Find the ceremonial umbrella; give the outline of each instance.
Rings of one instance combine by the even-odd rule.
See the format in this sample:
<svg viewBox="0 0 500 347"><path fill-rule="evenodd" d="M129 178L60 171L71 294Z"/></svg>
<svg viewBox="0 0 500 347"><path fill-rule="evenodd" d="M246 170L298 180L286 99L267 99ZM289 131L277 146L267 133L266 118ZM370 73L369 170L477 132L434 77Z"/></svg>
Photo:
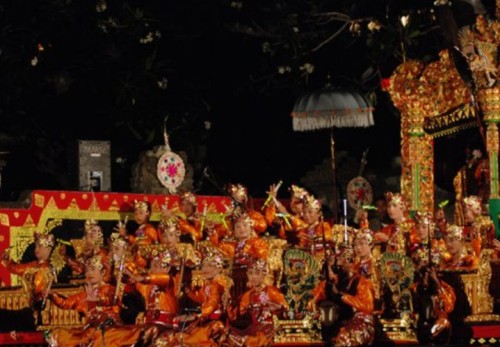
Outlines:
<svg viewBox="0 0 500 347"><path fill-rule="evenodd" d="M322 129L330 129L330 139L331 161L333 173L333 179L334 193L333 197L334 205L334 214L335 222L338 222L338 193L336 185L336 171L334 145L334 128L351 127L368 127L374 125L373 116L373 108L369 100L359 92L352 90L333 87L332 85L328 84L320 90L306 92L298 98L293 107L291 115L293 119L293 131L310 131Z"/></svg>

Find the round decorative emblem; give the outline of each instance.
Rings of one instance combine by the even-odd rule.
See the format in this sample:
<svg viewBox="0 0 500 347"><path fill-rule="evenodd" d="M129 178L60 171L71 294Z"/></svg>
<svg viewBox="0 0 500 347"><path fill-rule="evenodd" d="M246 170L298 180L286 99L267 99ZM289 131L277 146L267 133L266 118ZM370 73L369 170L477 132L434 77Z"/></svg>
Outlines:
<svg viewBox="0 0 500 347"><path fill-rule="evenodd" d="M348 183L347 190L347 195L349 204L353 209L357 210L362 209L363 205L367 205L371 204L373 198L373 194L371 186L365 178L358 176L353 179Z"/></svg>
<svg viewBox="0 0 500 347"><path fill-rule="evenodd" d="M168 151L159 158L157 169L157 176L163 186L165 186L171 193L175 193L178 186L183 182L185 175L185 168L184 163L180 156L173 152Z"/></svg>

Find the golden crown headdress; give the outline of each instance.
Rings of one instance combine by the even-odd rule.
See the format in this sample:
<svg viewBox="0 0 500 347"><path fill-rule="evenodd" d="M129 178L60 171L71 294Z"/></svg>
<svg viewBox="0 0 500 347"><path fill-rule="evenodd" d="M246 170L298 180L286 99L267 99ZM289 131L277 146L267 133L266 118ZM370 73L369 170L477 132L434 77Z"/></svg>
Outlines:
<svg viewBox="0 0 500 347"><path fill-rule="evenodd" d="M195 206L197 205L197 197L191 192L184 192L180 194L180 201L187 201L191 204Z"/></svg>
<svg viewBox="0 0 500 347"><path fill-rule="evenodd" d="M452 224L448 225L448 226L446 230L446 237L453 238L460 240L464 239L463 238L463 227L458 225Z"/></svg>
<svg viewBox="0 0 500 347"><path fill-rule="evenodd" d="M88 232L98 225L98 222L96 220L92 219L87 219L84 224L84 228L86 234Z"/></svg>
<svg viewBox="0 0 500 347"><path fill-rule="evenodd" d="M151 212L151 207L150 203L146 201L134 200L134 210L145 212Z"/></svg>
<svg viewBox="0 0 500 347"><path fill-rule="evenodd" d="M255 222L247 213L243 213L238 215L237 215L234 221L236 225L236 223L241 223L249 225L249 226L254 227L255 223Z"/></svg>
<svg viewBox="0 0 500 347"><path fill-rule="evenodd" d="M222 269L224 266L224 259L222 255L217 251L214 249L209 252L204 254L204 259L203 257L202 263L214 263L216 267Z"/></svg>
<svg viewBox="0 0 500 347"><path fill-rule="evenodd" d="M414 217L417 224L422 224L429 225L429 226L433 224L433 214L428 211L417 211Z"/></svg>
<svg viewBox="0 0 500 347"><path fill-rule="evenodd" d="M407 208L406 199L400 193L396 193L388 192L385 194L386 200L388 205L392 205L399 206L401 209L406 210Z"/></svg>
<svg viewBox="0 0 500 347"><path fill-rule="evenodd" d="M354 234L354 237L353 242L355 242L357 240L364 240L369 244L371 245L373 242L373 232L372 230L368 228L364 228L364 229L357 230Z"/></svg>
<svg viewBox="0 0 500 347"><path fill-rule="evenodd" d="M266 273L268 272L268 266L267 262L263 259L256 259L250 263L248 268L250 271L250 269Z"/></svg>
<svg viewBox="0 0 500 347"><path fill-rule="evenodd" d="M239 183L237 184L229 184L227 189L230 195L234 198L239 201L247 200L248 196L247 188L241 184Z"/></svg>
<svg viewBox="0 0 500 347"><path fill-rule="evenodd" d="M86 263L85 261L86 268L101 270L104 269L105 265L104 262L105 262L101 255L95 255L97 256L93 256L87 259Z"/></svg>
<svg viewBox="0 0 500 347"><path fill-rule="evenodd" d="M180 236L181 232L179 224L176 218L165 218L160 221L160 222L158 226L158 230L160 234L169 233L174 233L178 236Z"/></svg>
<svg viewBox="0 0 500 347"><path fill-rule="evenodd" d="M474 195L466 197L463 200L464 204L466 207L471 209L477 213L480 213L482 208L481 205L481 199L477 196Z"/></svg>
<svg viewBox="0 0 500 347"><path fill-rule="evenodd" d="M35 232L34 236L35 240L35 244L38 245L45 247L54 247L55 245L55 239L53 234L49 234L45 233Z"/></svg>
<svg viewBox="0 0 500 347"><path fill-rule="evenodd" d="M294 197L298 199L305 200L309 194L304 188L292 184L289 189L291 192L292 197Z"/></svg>
<svg viewBox="0 0 500 347"><path fill-rule="evenodd" d="M122 247L123 248L127 246L128 244L127 240L124 239L119 233L115 232L110 235L111 244L114 246Z"/></svg>
<svg viewBox="0 0 500 347"><path fill-rule="evenodd" d="M321 205L320 201L313 196L312 195L308 195L305 200L305 207L314 209L317 212L321 212Z"/></svg>

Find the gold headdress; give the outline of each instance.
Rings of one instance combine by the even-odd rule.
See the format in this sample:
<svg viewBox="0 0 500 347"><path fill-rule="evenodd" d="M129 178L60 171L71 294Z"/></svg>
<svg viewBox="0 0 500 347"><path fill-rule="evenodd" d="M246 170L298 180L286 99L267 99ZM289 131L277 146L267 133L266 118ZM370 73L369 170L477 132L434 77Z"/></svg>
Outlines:
<svg viewBox="0 0 500 347"><path fill-rule="evenodd" d="M373 245L373 232L372 230L368 228L364 228L364 229L357 230L354 234L354 237L353 242L355 242L357 240L366 240L367 243L371 245L372 243Z"/></svg>
<svg viewBox="0 0 500 347"><path fill-rule="evenodd" d="M388 192L385 195L387 203L387 205L393 205L398 206L405 211L406 211L407 207L406 200L400 193L396 193Z"/></svg>
<svg viewBox="0 0 500 347"><path fill-rule="evenodd" d="M291 196L298 199L303 200L305 200L309 194L304 188L292 184L289 189L291 192Z"/></svg>
<svg viewBox="0 0 500 347"><path fill-rule="evenodd" d="M351 245L341 244L337 249L336 255L343 258L348 259L351 263L354 262L354 258L355 254L354 255L354 250Z"/></svg>
<svg viewBox="0 0 500 347"><path fill-rule="evenodd" d="M119 233L112 233L110 236L111 242L113 246L118 246L124 248L128 245L128 242L122 237L121 237Z"/></svg>
<svg viewBox="0 0 500 347"><path fill-rule="evenodd" d="M202 262L203 263L207 262L207 263L211 262L215 264L217 268L218 268L222 269L224 266L224 260L222 256L219 252L217 252L213 251L215 252L206 253Z"/></svg>
<svg viewBox="0 0 500 347"><path fill-rule="evenodd" d="M149 202L145 201L134 200L134 210L146 212L151 212L151 206Z"/></svg>
<svg viewBox="0 0 500 347"><path fill-rule="evenodd" d="M197 199L195 195L191 192L183 192L179 197L181 202L182 201L187 201L191 204L195 206L197 205Z"/></svg>
<svg viewBox="0 0 500 347"><path fill-rule="evenodd" d="M87 233L91 230L96 226L98 225L97 221L93 219L87 219L84 224L84 229L86 234Z"/></svg>
<svg viewBox="0 0 500 347"><path fill-rule="evenodd" d="M162 219L159 224L158 227L159 234L171 233L175 233L178 236L180 236L181 232L179 225L176 219L174 218L169 218L167 219Z"/></svg>
<svg viewBox="0 0 500 347"><path fill-rule="evenodd" d="M252 227L253 228L255 224L255 221L246 213L244 213L237 216L234 222L237 223L241 223L246 224Z"/></svg>
<svg viewBox="0 0 500 347"><path fill-rule="evenodd" d="M305 207L314 209L317 212L321 212L321 205L320 201L313 196L311 195L307 195L305 201Z"/></svg>
<svg viewBox="0 0 500 347"><path fill-rule="evenodd" d="M415 220L417 224L423 224L432 226L433 224L433 214L427 211L417 211L415 214Z"/></svg>
<svg viewBox="0 0 500 347"><path fill-rule="evenodd" d="M458 225L453 224L449 224L446 230L446 237L453 238L457 238L455 239L462 240L463 238L463 227Z"/></svg>
<svg viewBox="0 0 500 347"><path fill-rule="evenodd" d="M104 260L103 259L100 255L95 255L97 256L93 256L87 259L86 263L85 261L86 268L101 270L105 268Z"/></svg>
<svg viewBox="0 0 500 347"><path fill-rule="evenodd" d="M263 259L257 259L250 263L248 268L249 270L252 269L258 271L262 271L260 272L267 273L268 271L268 266L267 262Z"/></svg>
<svg viewBox="0 0 500 347"><path fill-rule="evenodd" d="M37 232L36 231L34 235L35 239L35 244L38 245L45 247L54 247L55 245L55 239L53 234L49 234Z"/></svg>
<svg viewBox="0 0 500 347"><path fill-rule="evenodd" d="M466 197L463 200L465 207L470 209L477 214L480 214L481 212L482 207L481 206L481 199L477 196L474 195Z"/></svg>
<svg viewBox="0 0 500 347"><path fill-rule="evenodd" d="M227 190L229 192L230 196L239 201L245 201L248 199L248 195L247 188L241 184L237 183L239 184L229 184Z"/></svg>

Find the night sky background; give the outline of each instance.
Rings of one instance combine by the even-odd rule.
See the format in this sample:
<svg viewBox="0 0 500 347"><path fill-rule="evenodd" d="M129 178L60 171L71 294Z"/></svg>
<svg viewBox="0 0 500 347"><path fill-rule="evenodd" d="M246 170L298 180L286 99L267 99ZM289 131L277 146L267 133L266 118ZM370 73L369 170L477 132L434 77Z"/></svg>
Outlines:
<svg viewBox="0 0 500 347"><path fill-rule="evenodd" d="M1 200L16 200L22 191L33 189L76 189L75 143L79 140L110 140L112 150L112 191L130 191L130 169L144 151L163 144L162 131L166 123L173 152L185 151L194 169L195 191L200 194L219 194L218 189L202 175L206 168L218 183L240 182L248 186L252 196L263 196L269 185L283 179L285 185L299 184L304 175L330 156L330 131L293 132L290 114L294 103L304 91L323 88L329 75L332 85L359 91L374 100L375 126L368 128L335 128L336 149L353 159L348 165L360 162L363 151L369 148L366 171L373 173L375 190L384 190L384 178L401 172L394 160L399 154L400 132L398 114L380 85L402 61L400 40L405 40L407 57L432 61L446 44L431 12L433 1L339 1L335 4L325 1L181 1L77 1L5 0L0 6L0 159L5 161L0 192ZM465 148L482 147L477 131L472 130L436 140L436 183L446 190L451 189L452 176L465 161ZM320 49L313 49L342 27L344 22L319 20L317 14L336 12L348 13L351 18L361 18L359 34L347 25L338 36ZM379 33L367 32L366 23L378 19L383 25ZM414 19L409 27L401 28L399 17L410 13ZM310 62L315 68L312 74L305 74L301 66ZM289 65L290 73L280 74L277 69ZM262 49L267 42L272 47L269 54ZM340 164L337 175L344 175Z"/></svg>

